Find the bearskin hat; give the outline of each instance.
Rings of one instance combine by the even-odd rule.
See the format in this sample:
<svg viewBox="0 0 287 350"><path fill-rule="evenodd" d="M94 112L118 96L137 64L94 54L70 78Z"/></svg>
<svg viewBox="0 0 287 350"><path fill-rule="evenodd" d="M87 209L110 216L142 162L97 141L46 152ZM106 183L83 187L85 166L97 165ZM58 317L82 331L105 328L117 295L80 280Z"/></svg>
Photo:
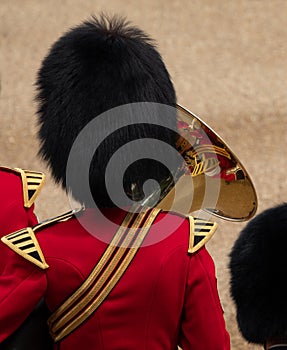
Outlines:
<svg viewBox="0 0 287 350"><path fill-rule="evenodd" d="M101 15L92 18L69 30L53 44L42 63L37 76L36 85L37 92L36 99L38 106L37 113L39 128L38 136L41 143L39 154L48 164L55 181L59 183L77 199L89 206L92 203L86 203L78 188L67 188L66 179L66 165L72 145L80 131L91 121L102 113L115 107L138 102L153 102L176 107L176 95L170 76L153 40L143 31L118 16L111 17ZM151 138L161 140L170 145L175 146L176 136L173 130L168 129L176 127L176 115L166 120L166 128L156 126L158 118L164 118L160 114L151 116L150 125L144 124L131 125L116 131L100 144L94 155L90 168L89 178L91 193L98 206L103 207L110 207L114 205L109 198L105 188L105 168L113 153L121 146L133 140L143 138ZM148 177L159 181L170 174L168 169L154 160L144 159L129 167L123 182L127 190L136 183L139 189ZM102 130L96 130L94 137L98 138ZM81 170L80 157L79 158L79 179ZM106 128L113 129L113 125Z"/></svg>
<svg viewBox="0 0 287 350"><path fill-rule="evenodd" d="M287 204L285 203L265 210L261 213L251 220L241 232L232 249L230 255L231 295L235 303L237 311L237 319L239 328L246 340L253 343L262 344L268 339L287 339L287 286L285 280L287 272L286 247L287 247Z"/></svg>

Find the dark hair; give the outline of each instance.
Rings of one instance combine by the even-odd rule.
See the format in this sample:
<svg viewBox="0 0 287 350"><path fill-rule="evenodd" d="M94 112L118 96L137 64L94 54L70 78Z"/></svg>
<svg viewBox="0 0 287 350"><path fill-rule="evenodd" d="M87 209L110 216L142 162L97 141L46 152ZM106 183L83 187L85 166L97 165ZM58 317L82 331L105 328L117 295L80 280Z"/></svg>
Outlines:
<svg viewBox="0 0 287 350"><path fill-rule="evenodd" d="M231 295L235 303L237 310L237 319L240 330L247 341L254 343L262 344L269 339L287 339L287 320L286 316L287 312L287 287L284 278L287 272L286 256L287 238L287 204L285 203L265 210L250 221L242 231L236 241L230 253L231 291Z"/></svg>
<svg viewBox="0 0 287 350"><path fill-rule="evenodd" d="M71 29L55 42L42 63L36 80L39 130L38 134L41 144L39 155L46 161L50 168L55 181L61 184L66 190L70 190L76 199L88 205L84 197L77 188L66 184L66 165L72 145L80 131L92 120L102 113L118 106L138 102L154 102L175 107L176 103L175 91L168 72L163 61L152 40L141 30L131 25L124 18L102 16L98 18L94 17ZM152 125L163 119L162 113L152 114L150 123L131 125L126 128L121 128L112 134L102 142L95 153L90 168L90 182L91 192L98 206L114 206L106 192L105 185L105 168L113 152L126 143L139 138L148 138L159 139L174 147L176 134L167 128L176 128L176 117L166 119L166 128ZM145 159L130 167L125 175L124 183L127 193L134 182L140 188L148 177L160 181L169 175L169 171L157 162ZM95 137L102 131L96 130ZM79 162L79 175L81 166Z"/></svg>

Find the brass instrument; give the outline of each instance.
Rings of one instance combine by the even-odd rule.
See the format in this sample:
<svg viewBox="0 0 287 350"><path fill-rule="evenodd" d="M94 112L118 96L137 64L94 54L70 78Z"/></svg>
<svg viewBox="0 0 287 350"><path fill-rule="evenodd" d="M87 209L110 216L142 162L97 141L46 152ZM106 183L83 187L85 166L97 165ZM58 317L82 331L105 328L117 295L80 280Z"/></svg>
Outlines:
<svg viewBox="0 0 287 350"><path fill-rule="evenodd" d="M244 221L250 219L255 213L257 209L257 197L255 189L251 179L243 165L223 140L205 123L198 117L181 106L177 104L178 131L180 135L177 141L177 149L185 160L181 168L177 170L175 185L171 186L167 185L163 192L162 198L157 205L160 209L178 212L187 215L195 211L201 210L224 219L234 221Z"/></svg>

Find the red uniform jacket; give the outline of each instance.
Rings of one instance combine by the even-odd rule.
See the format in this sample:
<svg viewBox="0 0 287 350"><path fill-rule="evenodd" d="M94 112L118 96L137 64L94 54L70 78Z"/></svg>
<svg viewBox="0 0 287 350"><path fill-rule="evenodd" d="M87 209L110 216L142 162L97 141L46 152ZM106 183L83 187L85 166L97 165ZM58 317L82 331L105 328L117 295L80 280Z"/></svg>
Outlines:
<svg viewBox="0 0 287 350"><path fill-rule="evenodd" d="M37 223L37 219L34 213L34 200L43 182L44 176L42 173L38 173L27 171L20 169L15 169L4 167L0 167L0 192L1 196L0 213L0 237L19 229L29 226L33 226ZM0 247L0 274L9 254L11 254L10 250L2 244ZM32 179L33 173L39 175L38 180L35 176L36 182Z"/></svg>
<svg viewBox="0 0 287 350"><path fill-rule="evenodd" d="M91 317L72 333L55 345L55 349L68 350L74 349L105 350L175 350L179 344L184 350L230 350L230 343L217 290L214 264L212 259L204 246L193 254L188 254L189 238L189 222L175 214L160 213L145 239L145 245L140 248L127 270L105 300ZM107 241L111 239L115 232L109 231L93 210L84 211L83 218L93 229L93 233L88 233L76 218L46 226L37 232L37 239L49 268L42 270L16 253L0 279L0 342L13 332L24 320L40 299L44 296L49 309L53 311L63 303L83 282L101 257L107 245L100 237ZM162 234L155 224L164 217L166 228L178 221L178 228L166 238L152 245L154 236ZM119 209L110 209L105 212L117 225L122 222L124 215Z"/></svg>

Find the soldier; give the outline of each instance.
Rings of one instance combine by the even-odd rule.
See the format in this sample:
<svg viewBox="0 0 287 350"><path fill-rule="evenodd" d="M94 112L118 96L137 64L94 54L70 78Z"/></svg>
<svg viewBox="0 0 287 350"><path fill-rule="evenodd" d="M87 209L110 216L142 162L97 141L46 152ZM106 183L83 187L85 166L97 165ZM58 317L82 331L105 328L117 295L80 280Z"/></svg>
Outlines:
<svg viewBox="0 0 287 350"><path fill-rule="evenodd" d="M50 332L55 342L55 349L134 349L173 350L179 345L185 350L230 350L230 343L217 290L214 263L204 244L216 229L216 224L163 211L154 207L139 212L127 211L128 201L119 209L109 197L105 184L105 169L114 152L122 146L138 139L157 139L175 148L176 136L171 129L176 127L176 115L165 116L166 129L159 125L162 119L161 113L154 109L149 121L126 127L117 127L121 121L122 115L111 126L108 117L102 129L98 130L89 139L96 142L107 129L116 127L114 132L99 145L89 167L88 180L83 169L89 150L85 148L78 149L74 171L78 181L67 182L67 163L75 139L88 123L99 118L100 114L115 107L136 102L154 102L174 107L176 103L175 91L165 66L151 39L142 31L117 18L109 19L103 17L92 19L68 31L53 46L44 60L38 76L38 113L40 128L41 154L51 168L54 178L86 208L75 216L73 212L6 236L2 239L15 253L0 282L0 343L16 330L43 296L52 315L49 319ZM170 172L156 161L144 158L128 168L123 181L124 189L131 199L141 199L143 195L142 187L148 178L153 178L160 182L166 180ZM118 156L118 165L126 161L133 163L129 151ZM154 244L154 239L161 236L173 226L174 231ZM91 197L81 191L87 181L90 185ZM96 209L95 203L108 221L116 226L109 225ZM114 171L111 175L113 181L117 182L118 172ZM179 158L175 156L172 165L177 166ZM126 110L132 113L132 106ZM197 237L195 231L202 232Z"/></svg>
<svg viewBox="0 0 287 350"><path fill-rule="evenodd" d="M287 349L287 323L286 319L287 307L287 287L283 277L286 275L286 262L285 258L286 254L287 236L287 204L286 203L267 209L251 220L241 232L232 249L230 256L231 288L231 294L234 300L237 310L237 319L240 331L244 337L248 342L261 345L267 350Z"/></svg>
<svg viewBox="0 0 287 350"><path fill-rule="evenodd" d="M2 205L0 219L0 235L1 237L7 234L27 226L33 226L37 224L37 218L34 212L34 202L39 193L44 182L45 177L43 173L33 171L29 171L18 168L11 168L0 166L0 189ZM5 245L1 244L0 247L0 274L5 265L5 263L8 259L8 257L11 252Z"/></svg>

